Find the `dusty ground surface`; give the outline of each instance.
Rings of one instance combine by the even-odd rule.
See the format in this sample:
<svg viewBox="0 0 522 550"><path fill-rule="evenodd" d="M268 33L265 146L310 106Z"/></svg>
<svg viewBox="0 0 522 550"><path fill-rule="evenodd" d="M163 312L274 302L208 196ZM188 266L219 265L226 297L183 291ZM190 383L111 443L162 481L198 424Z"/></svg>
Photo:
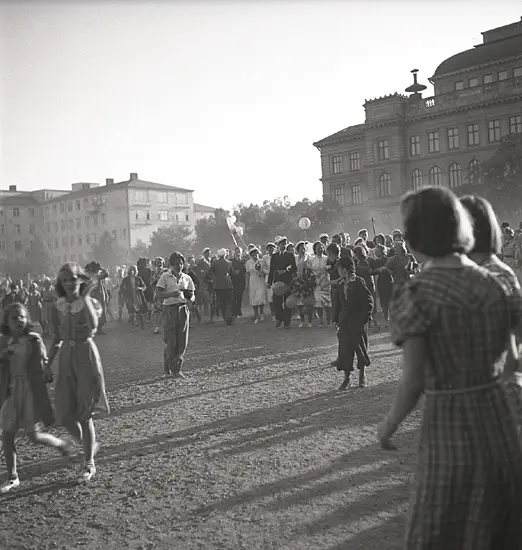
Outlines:
<svg viewBox="0 0 522 550"><path fill-rule="evenodd" d="M0 499L0 548L5 549L192 549L371 550L377 548L400 549L410 484L415 461L415 434L418 420L415 416L404 425L396 440L400 448L394 454L380 450L375 443L375 427L388 408L400 371L400 355L389 343L387 332L371 337L372 364L366 388L337 393L340 376L328 363L335 357L335 332L326 328L276 330L271 322L255 325L243 322L228 328L221 323L193 328L186 366L187 378L181 382L160 380L162 347L161 337L147 332L133 332L128 325L109 325L106 336L96 337L104 364L112 415L95 420L102 448L97 460L98 475L88 488L75 485L77 467L47 450L21 442L19 450L21 488Z"/></svg>

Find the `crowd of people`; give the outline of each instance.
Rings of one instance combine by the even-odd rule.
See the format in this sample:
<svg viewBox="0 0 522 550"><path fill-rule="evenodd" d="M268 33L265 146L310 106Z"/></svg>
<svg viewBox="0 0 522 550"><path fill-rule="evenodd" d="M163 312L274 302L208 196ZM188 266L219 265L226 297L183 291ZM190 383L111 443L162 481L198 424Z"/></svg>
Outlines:
<svg viewBox="0 0 522 550"><path fill-rule="evenodd" d="M403 230L370 238L363 228L352 245L348 234L323 235L313 244L303 241L294 244L282 235L262 247L251 245L213 252L206 247L199 259L174 251L168 258L140 259L136 266L116 268L115 276L94 261L84 268L70 263L61 268L54 283L47 276L31 282L26 290L23 282L7 281L4 289L2 335L0 339L0 426L8 479L0 488L2 494L18 487L15 435L22 428L34 443L54 447L61 455L70 456L75 441L82 445L85 458L78 481L87 482L96 474L94 459L98 449L92 417L95 412L109 412L101 362L94 338L113 315L110 301L116 295L120 321L125 307L133 325L143 329L147 320L154 324L154 332L163 332L165 374L180 379L188 338L191 314L199 321L213 321L218 313L229 326L243 314L245 294L252 308L254 324L270 316L278 327L289 328L295 315L300 327L326 324L337 328L339 354L334 364L345 376L340 390L347 390L355 365L359 372L359 386L366 386L365 368L370 364L367 327L390 323L392 341L404 350L404 368L393 405L378 429L378 439L383 449L396 449L391 437L424 394L425 400L415 492L406 536L408 549L511 550L522 546L522 408L518 342L522 339L522 293L517 275L522 267L521 231L499 226L489 202L474 196L459 198L444 188L426 188L408 195L402 200ZM58 421L70 435L60 439L39 429ZM53 408L45 386L56 377L51 365L58 358ZM52 337L48 347L31 326L31 319L40 322L43 334Z"/></svg>

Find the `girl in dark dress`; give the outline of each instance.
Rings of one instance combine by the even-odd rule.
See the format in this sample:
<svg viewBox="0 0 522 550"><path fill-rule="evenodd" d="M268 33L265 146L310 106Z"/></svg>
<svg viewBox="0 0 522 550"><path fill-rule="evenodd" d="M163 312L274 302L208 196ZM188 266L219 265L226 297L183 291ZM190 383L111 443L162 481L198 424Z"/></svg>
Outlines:
<svg viewBox="0 0 522 550"><path fill-rule="evenodd" d="M334 307L334 319L338 332L338 350L337 371L344 371L344 380L339 389L343 391L349 387L351 373L354 369L353 363L356 355L357 358L357 367L359 371L359 386L364 387L366 383L365 368L371 364L368 354L368 346L367 325L372 313L374 304L372 295L362 278L357 276L354 260L348 257L341 257L337 262L337 270L341 278L335 294L336 300Z"/></svg>
<svg viewBox="0 0 522 550"><path fill-rule="evenodd" d="M246 262L243 257L242 250L240 247L236 247L234 253L234 257L231 259L233 271L231 276L234 295L233 294L232 313L233 317L242 317L242 306L243 296L246 286Z"/></svg>
<svg viewBox="0 0 522 550"><path fill-rule="evenodd" d="M141 279L145 285L144 296L147 306L147 321L152 321L152 316L154 289L152 285L152 270L148 266L148 260L145 258L139 258L137 262L137 274Z"/></svg>
<svg viewBox="0 0 522 550"><path fill-rule="evenodd" d="M144 317L147 313L148 309L145 297L146 286L143 280L137 274L137 267L131 266L128 271L128 275L122 280L119 291L123 301L126 305L131 323L136 327L139 325L143 331L144 328Z"/></svg>
<svg viewBox="0 0 522 550"><path fill-rule="evenodd" d="M385 323L387 327L389 316L389 306L391 299L393 287L393 278L390 272L385 267L388 261L388 257L385 255L386 250L384 246L378 245L375 248L375 258L369 259L371 268L370 272L376 279L376 289Z"/></svg>

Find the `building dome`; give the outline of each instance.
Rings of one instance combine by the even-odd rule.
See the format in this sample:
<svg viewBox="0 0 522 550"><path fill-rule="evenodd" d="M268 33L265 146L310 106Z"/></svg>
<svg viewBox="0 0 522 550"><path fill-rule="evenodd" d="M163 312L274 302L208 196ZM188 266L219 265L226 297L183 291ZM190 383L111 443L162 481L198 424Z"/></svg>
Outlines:
<svg viewBox="0 0 522 550"><path fill-rule="evenodd" d="M522 34L518 34L507 38L486 43L479 45L474 48L457 54L450 57L441 63L437 68L432 78L438 78L448 74L470 69L481 65L498 62L517 56L522 56Z"/></svg>

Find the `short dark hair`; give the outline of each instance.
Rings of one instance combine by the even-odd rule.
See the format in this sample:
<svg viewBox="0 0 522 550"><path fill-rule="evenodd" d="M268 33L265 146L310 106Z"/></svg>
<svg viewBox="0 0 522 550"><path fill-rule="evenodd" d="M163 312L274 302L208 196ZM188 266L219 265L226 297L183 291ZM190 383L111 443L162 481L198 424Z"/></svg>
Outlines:
<svg viewBox="0 0 522 550"><path fill-rule="evenodd" d="M184 265L185 261L185 258L182 253L178 252L179 251L175 251L170 255L169 260L169 265L174 265L175 261L178 259L180 259Z"/></svg>
<svg viewBox="0 0 522 550"><path fill-rule="evenodd" d="M340 255L340 246L336 243L331 242L326 248L326 252L335 255L335 257L339 257Z"/></svg>
<svg viewBox="0 0 522 550"><path fill-rule="evenodd" d="M316 254L316 249L319 247L321 247L324 253L325 248L322 242L320 241L316 241L313 245L313 253Z"/></svg>
<svg viewBox="0 0 522 550"><path fill-rule="evenodd" d="M421 253L429 257L443 257L455 253L468 253L474 246L473 230L470 216L455 194L448 189L440 187L427 187L418 191L407 193L401 202L401 212L403 217L404 235L406 240L413 251Z"/></svg>
<svg viewBox="0 0 522 550"><path fill-rule="evenodd" d="M501 252L502 240L502 232L491 204L485 199L481 197L472 195L468 195L461 198L460 201L472 218L475 243L471 253L494 254L498 254Z"/></svg>
<svg viewBox="0 0 522 550"><path fill-rule="evenodd" d="M381 239L383 244L385 243L385 235L381 233L376 235L375 236L373 240L374 243L377 247L377 240L380 239Z"/></svg>

